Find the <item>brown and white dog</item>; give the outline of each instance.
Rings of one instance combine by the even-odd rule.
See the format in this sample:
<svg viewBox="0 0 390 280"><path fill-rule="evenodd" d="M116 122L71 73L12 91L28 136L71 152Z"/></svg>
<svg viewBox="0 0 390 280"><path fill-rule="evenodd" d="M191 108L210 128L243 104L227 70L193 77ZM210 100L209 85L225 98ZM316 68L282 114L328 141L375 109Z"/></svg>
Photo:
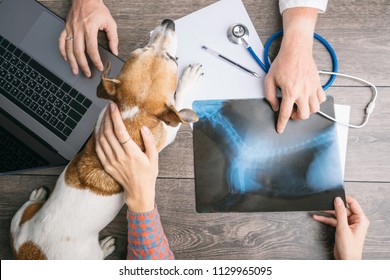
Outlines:
<svg viewBox="0 0 390 280"><path fill-rule="evenodd" d="M83 149L68 165L60 176L52 193L46 202L48 193L44 187L32 191L29 199L14 216L11 223L11 243L16 259L104 259L115 250L115 239L110 236L99 242L99 232L113 220L124 204L123 188L103 170L95 152L95 134L98 130L105 110L102 111L94 131ZM128 132L137 144L143 149L143 143L140 132L142 125L149 127L155 138L157 147L159 151L173 141L181 123L191 123L197 121L197 115L189 109L182 109L182 102L187 92L196 82L202 74L201 65L188 66L177 85L177 63L175 58L177 46L174 21L165 19L160 26L154 31L147 46L136 50L131 54L117 78L108 78L109 65L102 74L102 80L97 89L97 96L112 100L118 105Z"/></svg>

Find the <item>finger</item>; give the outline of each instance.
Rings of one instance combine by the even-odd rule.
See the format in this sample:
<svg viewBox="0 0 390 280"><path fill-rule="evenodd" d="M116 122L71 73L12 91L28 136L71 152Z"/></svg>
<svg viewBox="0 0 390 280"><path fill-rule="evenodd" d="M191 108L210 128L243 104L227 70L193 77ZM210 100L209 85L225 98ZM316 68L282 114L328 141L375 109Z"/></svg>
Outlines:
<svg viewBox="0 0 390 280"><path fill-rule="evenodd" d="M277 126L277 132L281 134L284 131L288 121L291 115L292 110L294 105L294 100L290 98L286 97L285 96L282 100L280 108L279 116Z"/></svg>
<svg viewBox="0 0 390 280"><path fill-rule="evenodd" d="M109 120L109 107L108 105L105 109L105 113L104 111L103 116L101 120L98 132L98 134L103 134L103 131L105 124L106 121Z"/></svg>
<svg viewBox="0 0 390 280"><path fill-rule="evenodd" d="M315 113L317 113L319 110L319 101L316 94L314 94L309 97L309 102L310 114Z"/></svg>
<svg viewBox="0 0 390 280"><path fill-rule="evenodd" d="M319 87L317 91L317 96L319 103L320 104L326 101L326 95L323 89L321 88L323 87Z"/></svg>
<svg viewBox="0 0 390 280"><path fill-rule="evenodd" d="M336 219L332 217L328 217L320 215L313 214L315 215L311 216L313 217L313 219L322 223L329 225L333 227L336 227L337 225L337 221Z"/></svg>
<svg viewBox="0 0 390 280"><path fill-rule="evenodd" d="M103 116L99 130L97 137L96 142L102 150L105 155L106 158L112 158L113 154L114 153L106 135L107 125L110 125L111 123L110 115L109 110L106 109L106 110Z"/></svg>
<svg viewBox="0 0 390 280"><path fill-rule="evenodd" d="M304 120L308 119L310 115L310 108L307 100L298 99L296 102L297 106L297 111L292 116L291 115L292 119L297 120L297 119Z"/></svg>
<svg viewBox="0 0 390 280"><path fill-rule="evenodd" d="M131 139L131 137L127 131L126 127L123 121L119 110L118 109L117 105L111 102L110 106L111 116L114 132L118 143L122 143L123 149L129 154L131 154L132 150L135 149L139 149L138 145Z"/></svg>
<svg viewBox="0 0 390 280"><path fill-rule="evenodd" d="M365 215L363 210L357 201L352 197L348 196L347 195L346 200L349 206L350 211L354 214L361 215Z"/></svg>
<svg viewBox="0 0 390 280"><path fill-rule="evenodd" d="M348 228L348 219L346 209L343 201L340 197L336 197L334 201L335 211L337 222L337 227L341 229L345 229Z"/></svg>
<svg viewBox="0 0 390 280"><path fill-rule="evenodd" d="M74 50L73 51L78 64L86 77L90 77L91 76L91 72L89 68L88 62L85 53L85 39L84 34L78 34L78 35L74 40L74 47L73 45Z"/></svg>
<svg viewBox="0 0 390 280"><path fill-rule="evenodd" d="M335 216L335 210L323 210L320 212Z"/></svg>
<svg viewBox="0 0 390 280"><path fill-rule="evenodd" d="M104 128L104 134L116 158L118 159L120 155L123 155L125 150L124 147L127 142L129 142L129 137L126 138L126 140L122 141L117 137L116 130L114 127L114 122L115 122L119 121L112 118L112 111L111 106L112 108L113 104L110 104L107 109L108 113L107 120L105 123ZM122 120L119 115L119 120L122 124Z"/></svg>
<svg viewBox="0 0 390 280"><path fill-rule="evenodd" d="M117 30L117 26L115 21L113 20L111 20L108 25L106 31L108 41L111 52L115 54L116 55L118 55L118 46L119 42Z"/></svg>
<svg viewBox="0 0 390 280"><path fill-rule="evenodd" d="M363 210L357 201L353 198L349 196L347 196L346 199L350 209L353 215L357 215L358 217L358 225L360 229L364 229L365 230L361 231L360 232L365 235L369 226L370 223Z"/></svg>
<svg viewBox="0 0 390 280"><path fill-rule="evenodd" d="M279 102L277 96L277 88L275 84L273 79L269 76L267 75L265 82L266 98L270 104L274 112L278 111L279 107Z"/></svg>
<svg viewBox="0 0 390 280"><path fill-rule="evenodd" d="M148 157L151 162L156 163L157 163L158 159L158 152L156 148L156 145L154 137L150 130L145 126L144 125L141 129L141 132L143 140L145 147L145 153Z"/></svg>
<svg viewBox="0 0 390 280"><path fill-rule="evenodd" d="M103 71L103 63L102 63L98 49L98 38L97 40L98 33L98 29L92 28L94 29L92 29L86 33L86 38L85 36L86 42L87 52L91 60L94 65L99 71Z"/></svg>
<svg viewBox="0 0 390 280"><path fill-rule="evenodd" d="M64 60L67 61L67 57L65 45L66 45L66 33L67 35L65 28L61 33L58 39L58 44L60 53Z"/></svg>
<svg viewBox="0 0 390 280"><path fill-rule="evenodd" d="M73 40L66 40L65 42L65 46L67 58L71 68L72 73L75 75L79 74L78 73L78 66L77 61L74 55L73 50Z"/></svg>
<svg viewBox="0 0 390 280"><path fill-rule="evenodd" d="M325 210L321 211L321 212L335 216L336 215L335 210ZM346 207L347 215L348 216L350 216L352 214L350 210L347 208Z"/></svg>
<svg viewBox="0 0 390 280"><path fill-rule="evenodd" d="M98 157L102 165L104 166L106 162L107 158L102 147L100 143L99 137L95 137L98 139L96 139L96 143L95 150Z"/></svg>

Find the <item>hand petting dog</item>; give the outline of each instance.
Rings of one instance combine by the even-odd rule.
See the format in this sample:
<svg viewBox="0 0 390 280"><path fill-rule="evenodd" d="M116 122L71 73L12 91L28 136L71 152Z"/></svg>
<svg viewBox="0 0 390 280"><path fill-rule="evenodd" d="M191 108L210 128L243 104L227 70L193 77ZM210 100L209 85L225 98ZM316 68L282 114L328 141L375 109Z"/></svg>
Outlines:
<svg viewBox="0 0 390 280"><path fill-rule="evenodd" d="M145 126L141 127L141 132L145 148L145 154L132 139L128 133L122 119L116 104L111 103L104 116L96 140L96 152L106 172L112 176L117 182L121 184L125 191L125 202L130 212L141 213L153 211L155 202L155 186L158 173L158 154L154 138L149 129Z"/></svg>

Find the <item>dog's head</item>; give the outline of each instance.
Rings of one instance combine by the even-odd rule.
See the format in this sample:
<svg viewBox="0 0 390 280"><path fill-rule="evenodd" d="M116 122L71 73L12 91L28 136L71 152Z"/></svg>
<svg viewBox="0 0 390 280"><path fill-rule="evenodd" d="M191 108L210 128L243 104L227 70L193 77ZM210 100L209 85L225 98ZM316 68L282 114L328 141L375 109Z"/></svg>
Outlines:
<svg viewBox="0 0 390 280"><path fill-rule="evenodd" d="M128 130L139 129L141 125L147 125L157 137L158 131L158 126L162 126L161 121L170 126L176 126L180 123L191 123L197 121L197 115L192 110L184 109L179 112L174 108L174 97L176 89L178 67L176 59L177 41L175 30L175 24L172 20L166 19L153 32L147 45L132 52L119 74L116 78L109 78L110 65L108 65L102 74L101 81L97 89L97 93L98 97L109 99L116 103L122 112L133 112L126 115L132 117L137 114L138 118L134 122L144 122L139 125L132 123L133 128Z"/></svg>

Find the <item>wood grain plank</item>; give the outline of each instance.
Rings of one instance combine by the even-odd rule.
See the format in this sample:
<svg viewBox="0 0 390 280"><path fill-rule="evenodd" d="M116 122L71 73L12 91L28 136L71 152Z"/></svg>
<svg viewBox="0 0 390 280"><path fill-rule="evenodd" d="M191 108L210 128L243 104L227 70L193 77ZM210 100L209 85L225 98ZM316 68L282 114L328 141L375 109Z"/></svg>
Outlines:
<svg viewBox="0 0 390 280"><path fill-rule="evenodd" d="M12 218L17 211L29 198L30 192L36 188L44 185L52 189L57 179L57 176L0 176L0 227L0 259L4 260L13 258L10 246L10 226Z"/></svg>
<svg viewBox="0 0 390 280"><path fill-rule="evenodd" d="M385 62L390 60L390 9L390 3L385 0L374 0L359 6L352 0L329 2L327 12L319 15L316 32L328 40L336 51L339 59L339 71L365 78L380 86L389 86L387 74L390 70L390 64ZM136 48L143 46L148 39L148 34L165 18L177 19L215 2L210 0L192 1L162 1L158 2L137 0L131 1L122 1L106 0L105 2L117 23L120 40L119 49L120 57L124 59ZM270 35L282 28L282 23L277 1L272 0L264 1L255 1L243 0L244 4L264 45ZM330 62L329 55L320 44L316 42L314 53L318 68L330 70ZM69 1L51 0L41 2L64 18L70 5ZM335 85L356 85L350 80L336 80ZM106 45L105 35L101 34L100 38L101 44Z"/></svg>
<svg viewBox="0 0 390 280"><path fill-rule="evenodd" d="M341 71L355 74L373 81L379 85L390 85L385 73L389 73L390 64L383 62L390 61L389 52L390 48L389 37L384 35L389 28L389 2L377 0L366 5L354 5L353 1L330 2L327 13L319 15L317 28L331 41L340 39L340 44L337 48L341 65L345 65L345 69L340 66ZM390 104L388 88L381 88L378 108L368 126L363 130L350 130L345 179L351 181L389 181L389 135L384 122ZM141 46L146 39L149 31L164 17L179 18L216 1L192 1L167 2L137 1L105 1L118 23L118 29L121 37L120 52L124 58L135 48ZM193 163L191 132L188 127L181 129L175 142L160 155L160 177L173 178L193 178ZM264 39L281 26L281 20L276 1L243 1L259 33L265 35ZM336 78L336 85L355 85L350 89L336 88L329 90L336 93L338 98L353 106L352 120L358 121L362 118L361 109L363 104L359 96L365 96L366 90L361 85L346 79ZM58 1L41 1L46 5L61 15L65 17L70 1ZM327 53L317 45L319 66L324 66L325 70L329 66ZM365 46L363 39L369 40L368 48L364 47L364 52L355 49ZM62 168L49 170L50 174L61 172ZM122 34L131 34L131 38L121 35ZM361 39L353 43L357 37Z"/></svg>
<svg viewBox="0 0 390 280"><path fill-rule="evenodd" d="M177 258L182 259L302 259L326 259L332 256L334 232L332 228L319 224L312 220L308 212L240 213L227 213L200 214L195 212L195 202L193 181L184 182L160 185L157 199L165 231ZM390 259L390 234L388 230L390 223L388 216L389 207L387 204L390 194L389 184L378 184L346 183L346 193L356 197L369 217L371 224L366 243L364 257L368 259Z"/></svg>
<svg viewBox="0 0 390 280"><path fill-rule="evenodd" d="M157 200L166 234L177 259L326 259L332 257L334 230L311 220L309 212L200 214L195 212L192 131L187 125L180 129L175 142L160 154L160 173L157 185ZM390 207L387 202L390 198L390 132L388 124L390 101L390 84L388 78L390 71L390 2L385 0L374 0L358 6L353 0L329 2L327 13L319 15L316 31L330 42L336 51L340 61L340 72L356 75L369 80L380 86L377 107L367 127L361 130L349 130L346 170L345 176L347 193L357 198L365 211L371 222L365 246L364 259L390 259ZM190 1L177 1L105 0L118 25L120 57L125 59L133 49L140 47L147 41L149 32L164 18L177 19L217 1L210 0ZM35 171L33 176L0 176L0 259L12 259L9 245L9 225L13 215L27 199L31 190L43 184L53 186L63 167L47 170ZM274 32L282 27L277 1L255 1L243 0L245 5L263 43ZM363 117L361 112L367 100L369 90L359 83L337 78L334 87L328 91L336 96L336 103L352 105L351 121L358 122ZM112 235L117 237L118 248L109 259L124 259L126 254L126 229L125 208L103 232L101 236ZM70 1L56 0L42 0L41 2L64 18L70 6ZM329 69L329 58L322 46L316 43L314 53L319 69ZM99 34L100 43L106 45L105 34ZM273 48L272 53L277 52L277 43Z"/></svg>
<svg viewBox="0 0 390 280"><path fill-rule="evenodd" d="M371 116L368 123L364 128L358 129L349 129L346 164L345 175L345 181L365 181L390 182L390 132L388 122L390 115L389 109L390 103L390 88L378 88L379 92L375 110ZM329 94L333 94L336 103L350 105L351 107L351 122L355 124L361 123L366 105L370 100L371 94L370 89L336 87L329 90Z"/></svg>
<svg viewBox="0 0 390 280"><path fill-rule="evenodd" d="M332 248L334 240L334 230L312 220L309 212L237 213L224 213L200 214L195 211L195 192L193 179L159 179L157 183L157 193L156 200L161 216L162 223L172 249L178 259L327 259L332 258ZM368 216L371 222L365 246L364 259L390 259L390 207L387 202L390 198L390 183L346 183L346 193L356 197ZM52 186L56 180L56 176L2 176L0 180L1 189L0 216L0 259L12 259L9 243L9 226L13 215L28 198L30 191L36 187L42 185ZM126 255L127 230L126 226L125 209L124 207L117 217L107 228L102 231L101 236L114 235L117 239L117 249L109 259L124 259Z"/></svg>
<svg viewBox="0 0 390 280"><path fill-rule="evenodd" d="M375 110L366 127L359 129L349 129L347 153L345 177L345 181L367 181L390 182L390 132L388 122L390 118L390 88L385 88L379 88L379 95ZM192 131L190 127L186 125L180 129L174 142L160 153L159 162L159 178L194 178ZM327 92L335 97L335 103L340 104L351 105L351 122L357 124L362 121L364 109L367 103L370 99L371 93L369 88L361 87L333 87ZM63 167L46 170L34 171L29 171L24 174L45 174L52 175L59 174L63 169Z"/></svg>
<svg viewBox="0 0 390 280"><path fill-rule="evenodd" d="M390 130L387 121L390 117L390 88L379 88L379 93L376 108L367 125L361 129L349 129L345 176L345 181L365 181L390 182ZM192 132L189 127L183 127L180 131L174 143L167 147L160 155L160 177L190 178L194 178L193 165ZM334 96L336 104L351 105L351 123L358 124L363 120L364 110L371 97L371 92L369 88L359 87L332 87L327 93Z"/></svg>

